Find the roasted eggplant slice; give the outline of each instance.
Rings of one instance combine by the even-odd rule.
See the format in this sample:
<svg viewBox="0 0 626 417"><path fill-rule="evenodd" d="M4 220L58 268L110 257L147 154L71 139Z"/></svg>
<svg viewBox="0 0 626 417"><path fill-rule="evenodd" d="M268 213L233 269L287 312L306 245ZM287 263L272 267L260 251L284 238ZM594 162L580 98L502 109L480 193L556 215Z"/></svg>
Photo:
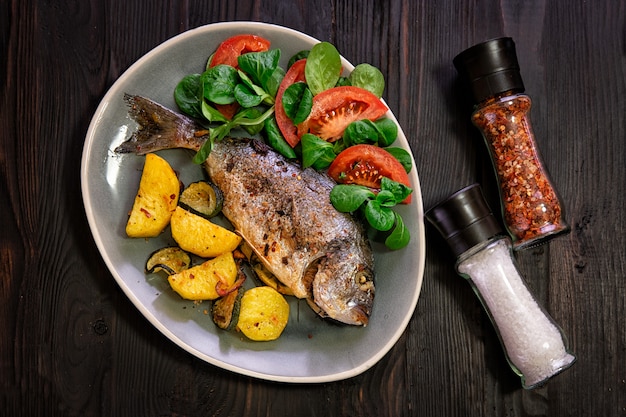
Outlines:
<svg viewBox="0 0 626 417"><path fill-rule="evenodd" d="M190 255L179 247L164 247L153 252L147 260L145 268L148 273L155 273L161 271L165 271L169 275L173 275L189 268L191 264L191 260Z"/></svg>
<svg viewBox="0 0 626 417"><path fill-rule="evenodd" d="M231 330L235 328L237 324L241 305L241 300L245 291L244 287L240 286L235 290L220 298L213 303L212 312L212 317L215 324L220 328L226 330Z"/></svg>
<svg viewBox="0 0 626 417"><path fill-rule="evenodd" d="M215 216L221 212L223 201L223 195L219 188L214 184L208 181L199 181L190 184L187 188L184 189L180 196L179 205L189 211L206 218L210 218Z"/></svg>

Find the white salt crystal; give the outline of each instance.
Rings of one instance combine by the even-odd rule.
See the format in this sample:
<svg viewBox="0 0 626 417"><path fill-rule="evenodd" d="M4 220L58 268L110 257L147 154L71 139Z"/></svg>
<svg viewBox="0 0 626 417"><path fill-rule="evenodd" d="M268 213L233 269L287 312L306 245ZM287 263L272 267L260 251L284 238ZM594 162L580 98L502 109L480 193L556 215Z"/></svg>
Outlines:
<svg viewBox="0 0 626 417"><path fill-rule="evenodd" d="M507 241L503 239L462 261L457 267L459 272L470 276L479 296L489 311L500 336L510 362L521 375L523 384L529 388L541 383L564 369L574 362L575 357L566 351L561 332L551 319L538 304L524 283L511 257Z"/></svg>

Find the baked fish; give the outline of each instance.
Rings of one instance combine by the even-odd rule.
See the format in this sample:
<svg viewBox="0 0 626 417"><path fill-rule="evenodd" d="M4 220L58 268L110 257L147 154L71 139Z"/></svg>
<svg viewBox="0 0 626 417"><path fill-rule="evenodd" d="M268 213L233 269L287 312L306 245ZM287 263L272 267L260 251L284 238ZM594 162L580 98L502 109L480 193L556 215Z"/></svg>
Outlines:
<svg viewBox="0 0 626 417"><path fill-rule="evenodd" d="M237 139L227 138L215 143L204 165L211 179L221 190L224 196L223 214L271 272L299 298L306 299L319 314L350 325L367 325L374 299L374 258L364 226L351 215L338 212L331 204L329 194L335 183L330 177L311 168L302 169L299 164L289 161L262 142L254 139ZM164 149L179 148L198 150L207 139L202 128L191 119L140 96L125 95L124 100L128 103L130 116L140 125L128 140L115 149L119 153L134 153L140 155Z"/></svg>

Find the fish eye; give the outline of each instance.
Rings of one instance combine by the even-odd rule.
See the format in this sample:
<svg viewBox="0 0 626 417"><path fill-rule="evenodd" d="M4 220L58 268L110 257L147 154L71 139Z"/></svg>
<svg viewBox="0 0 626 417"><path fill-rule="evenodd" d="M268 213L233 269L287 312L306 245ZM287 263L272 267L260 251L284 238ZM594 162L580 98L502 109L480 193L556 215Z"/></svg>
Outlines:
<svg viewBox="0 0 626 417"><path fill-rule="evenodd" d="M366 292L373 290L374 286L373 281L370 276L369 274L368 274L364 271L359 271L355 276L355 282L358 286L361 291Z"/></svg>

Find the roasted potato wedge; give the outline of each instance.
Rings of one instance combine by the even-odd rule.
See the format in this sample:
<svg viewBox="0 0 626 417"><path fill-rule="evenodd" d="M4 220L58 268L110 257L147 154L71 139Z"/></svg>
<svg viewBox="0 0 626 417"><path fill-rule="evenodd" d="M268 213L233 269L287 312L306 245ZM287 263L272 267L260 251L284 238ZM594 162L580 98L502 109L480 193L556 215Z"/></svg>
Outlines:
<svg viewBox="0 0 626 417"><path fill-rule="evenodd" d="M227 252L217 257L168 277L168 281L173 290L185 299L198 301L203 300L214 300L220 297L216 288L219 282L225 287L229 287L233 285L238 275L238 268L231 252Z"/></svg>
<svg viewBox="0 0 626 417"><path fill-rule="evenodd" d="M225 228L213 223L207 219L192 213L179 206L175 209L170 222L172 237L182 249L204 258L211 258L235 250L241 241L241 237Z"/></svg>
<svg viewBox="0 0 626 417"><path fill-rule="evenodd" d="M288 322L289 314L289 304L282 295L272 288L267 286L263 286L248 289L242 296L238 322L236 328L242 332L248 338L255 341L269 341L277 339L282 333Z"/></svg>
<svg viewBox="0 0 626 417"><path fill-rule="evenodd" d="M144 238L157 236L163 231L170 221L171 216L177 205L181 189L179 180L175 172L166 160L155 154L150 153L146 155L138 191L126 226L126 232L129 237L136 238L144 237Z"/></svg>

